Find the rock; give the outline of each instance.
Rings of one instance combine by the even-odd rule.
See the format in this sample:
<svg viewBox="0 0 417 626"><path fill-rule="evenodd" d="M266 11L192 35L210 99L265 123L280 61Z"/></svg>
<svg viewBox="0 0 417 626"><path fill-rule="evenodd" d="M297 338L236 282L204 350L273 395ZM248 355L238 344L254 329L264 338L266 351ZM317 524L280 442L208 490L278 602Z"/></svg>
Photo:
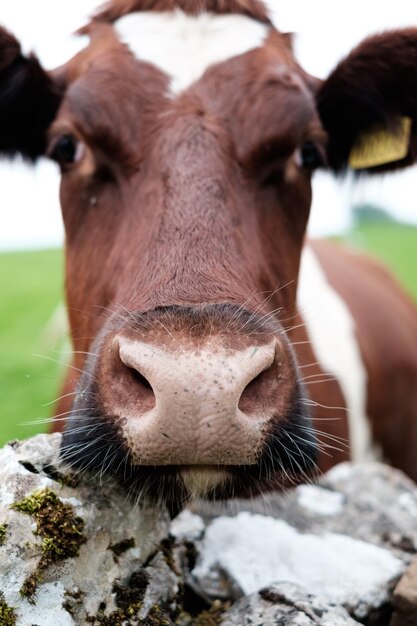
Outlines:
<svg viewBox="0 0 417 626"><path fill-rule="evenodd" d="M415 558L402 577L394 591L392 600L395 611L392 621L390 622L390 626L415 626L417 623L417 558Z"/></svg>
<svg viewBox="0 0 417 626"><path fill-rule="evenodd" d="M417 487L401 472L381 464L355 464L344 463L332 469L314 485L303 485L285 494L268 494L250 501L240 501L216 506L200 503L193 506L193 512L208 524L203 538L195 543L199 554L195 567L188 577L188 584L209 602L215 597L236 599L255 592L265 586L283 581L301 584L307 592L322 597L325 601L340 603L354 617L360 620L368 619L372 624L388 624L386 615L390 613L390 600L393 588L417 551ZM199 525L193 518L193 528Z"/></svg>
<svg viewBox="0 0 417 626"><path fill-rule="evenodd" d="M348 613L342 607L332 605L320 598L308 593L298 585L287 583L280 583L263 589L258 593L246 597L236 602L232 608L223 614L222 626L252 626L256 625L271 626L352 626L359 623L350 617Z"/></svg>
<svg viewBox="0 0 417 626"><path fill-rule="evenodd" d="M13 442L0 450L0 626L162 626L250 626L341 626L363 622L370 626L388 626L406 626L417 623L416 563L407 570L417 551L417 487L400 472L381 464L361 465L342 464L329 472L315 485L303 485L284 494L270 494L258 499L216 505L199 503L186 510L171 522L165 509L131 505L122 489L113 483L101 484L100 477L78 480L59 459L60 434L38 436L23 442Z"/></svg>
<svg viewBox="0 0 417 626"><path fill-rule="evenodd" d="M340 534L326 532L321 534L301 533L283 521L242 511L235 517L221 517L213 521L207 529L200 548L201 554L193 571L194 587L206 595L207 599L224 596L225 578L233 582L233 590L238 589L238 596L249 595L272 583L285 581L302 585L309 593L322 596L325 601L343 605L352 615L362 618L388 601L392 589L405 567L404 562L383 548Z"/></svg>
<svg viewBox="0 0 417 626"><path fill-rule="evenodd" d="M198 515L196 515L187 509L186 509L172 521L170 529L170 534L178 540L191 541L200 539L204 533L205 529L205 524L202 518Z"/></svg>
<svg viewBox="0 0 417 626"><path fill-rule="evenodd" d="M172 573L159 549L161 542L168 534L169 519L165 510L133 507L115 484L100 485L99 481L71 486L74 479L58 458L61 434L38 436L26 441L5 446L0 452L0 526L3 530L0 551L0 604L14 611L17 626L66 626L102 623L105 615L114 619L142 612L142 617L155 608L153 602L173 604L178 593L180 575ZM154 555L149 564L144 569L144 563ZM156 583L159 589L157 595L154 590Z"/></svg>
<svg viewBox="0 0 417 626"><path fill-rule="evenodd" d="M330 470L314 485L302 485L284 494L266 494L251 501L236 501L215 506L199 503L194 512L201 514L206 520L223 515L235 515L238 511L246 510L281 519L303 532L322 532L323 530L343 534L384 547L401 555L408 553L411 555L417 551L417 486L400 471L380 463L364 463L360 464L342 463Z"/></svg>

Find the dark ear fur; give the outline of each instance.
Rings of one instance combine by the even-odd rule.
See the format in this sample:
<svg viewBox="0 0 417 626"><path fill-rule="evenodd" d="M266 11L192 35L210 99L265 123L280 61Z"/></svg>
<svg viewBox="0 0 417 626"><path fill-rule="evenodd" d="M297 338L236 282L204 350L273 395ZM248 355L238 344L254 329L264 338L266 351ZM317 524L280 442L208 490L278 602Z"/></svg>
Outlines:
<svg viewBox="0 0 417 626"><path fill-rule="evenodd" d="M341 62L319 89L317 96L318 109L324 126L329 136L328 151L328 160L331 167L337 172L346 168L351 148L355 141L362 133L375 127L382 127L395 130L400 116L409 116L412 120L412 134L409 152L406 159L367 170L368 172L393 169L411 164L417 160L417 27L380 34L367 39L351 52L348 57Z"/></svg>
<svg viewBox="0 0 417 626"><path fill-rule="evenodd" d="M43 70L35 56L25 57L21 54L20 45L13 35L0 27L0 154L11 156L18 153L29 159L34 160L44 152L46 143L46 132L57 111L61 98L61 94L49 75Z"/></svg>

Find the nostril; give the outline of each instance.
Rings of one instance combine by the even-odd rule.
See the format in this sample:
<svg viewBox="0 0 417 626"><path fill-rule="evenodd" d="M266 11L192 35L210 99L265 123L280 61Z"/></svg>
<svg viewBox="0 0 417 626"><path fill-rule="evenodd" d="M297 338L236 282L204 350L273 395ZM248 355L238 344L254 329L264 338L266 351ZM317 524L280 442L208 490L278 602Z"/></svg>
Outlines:
<svg viewBox="0 0 417 626"><path fill-rule="evenodd" d="M258 417L262 415L266 417L270 412L276 398L276 392L278 381L278 374L277 365L274 361L271 365L260 372L250 381L244 389L240 397L238 404L239 409L247 415L253 415Z"/></svg>
<svg viewBox="0 0 417 626"><path fill-rule="evenodd" d="M127 368L136 384L140 385L151 392L154 393L151 385L144 375L142 375L139 371L134 368L128 367L127 365Z"/></svg>
<svg viewBox="0 0 417 626"><path fill-rule="evenodd" d="M133 404L140 413L146 412L152 409L156 403L155 393L148 379L139 371L135 368L128 366L124 364L124 369L125 375L123 375L124 383L125 400L130 404Z"/></svg>
<svg viewBox="0 0 417 626"><path fill-rule="evenodd" d="M135 412L139 415L150 410L155 407L156 399L153 387L143 371L146 368L142 362L144 355L140 352L136 351L130 342L118 338L114 364L115 370L115 380L119 381L119 387L123 398L122 402L124 406L134 408Z"/></svg>

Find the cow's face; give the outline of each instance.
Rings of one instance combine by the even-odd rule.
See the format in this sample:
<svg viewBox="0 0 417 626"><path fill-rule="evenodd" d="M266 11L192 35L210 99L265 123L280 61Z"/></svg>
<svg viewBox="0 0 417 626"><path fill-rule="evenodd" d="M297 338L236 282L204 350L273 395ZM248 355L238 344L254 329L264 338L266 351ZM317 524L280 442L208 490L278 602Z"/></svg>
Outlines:
<svg viewBox="0 0 417 626"><path fill-rule="evenodd" d="M108 312L93 311L92 306L123 307L132 312L145 312L159 306L216 303L248 304L251 311L273 290L279 290L269 303L269 310L281 305L289 315L294 301L298 263L311 199L310 180L312 169L324 162L325 138L308 81L289 51L287 39L266 25L245 16L196 16L134 13L113 24L91 28L92 44L65 68L71 81L49 135L50 154L61 163L63 171L61 197L67 237L67 285L73 336L96 334ZM141 21L154 32L161 30L167 56L172 58L172 67L157 67L159 50L147 50L151 43L143 41L143 59L134 55L135 45L141 53ZM206 53L237 34L249 40L228 46L226 58L215 63ZM185 51L204 58L192 62L185 57L181 35L186 39ZM122 43L125 31L134 31L130 47ZM76 349L87 349L91 340L77 341ZM187 36L193 33L196 45L189 46ZM155 66L147 60L154 57Z"/></svg>
<svg viewBox="0 0 417 626"><path fill-rule="evenodd" d="M62 445L64 457L76 466L117 475L134 493L163 498L174 508L191 494L225 496L283 483L312 468L315 447L292 345L292 327L296 326L295 301L298 267L311 199L310 173L325 162L327 153L334 168L343 167L356 136L387 116L391 122L399 115L415 116L417 99L397 90L401 103L384 109L387 77L373 73L372 99L363 96L364 62L371 65L369 50L378 52L378 39L367 43L320 87L295 62L287 37L273 30L255 2L252 16L233 14L241 5L231 2L231 14L135 13L106 23L111 11L89 27L90 45L50 78L35 66L44 112L36 146L4 146L3 151L19 150L31 157L44 150L62 166L61 200L66 231L67 297L77 368L84 370ZM416 53L417 34L408 30L399 39ZM358 66L359 78L353 84L352 69ZM352 94L345 86L351 80ZM398 50L399 38L391 46Z"/></svg>
<svg viewBox="0 0 417 626"><path fill-rule="evenodd" d="M294 303L298 266L311 198L310 176L325 152L324 137L312 93L283 36L247 16L142 15L137 12L112 25L101 26L91 45L65 71L74 75L49 134L51 155L61 162L63 170L61 197L67 236L67 295L75 350L91 352L63 444L70 447L75 440L71 430L84 414L84 424L111 426L116 445L124 444L111 463L117 468L128 450L139 482L157 474L155 486L168 476L165 492L209 489L226 493L236 489L236 479L248 484L292 469L307 470L313 456L308 418L290 342L283 328L294 325ZM142 20L163 31L167 57L178 54L171 77L163 69L137 58L121 40L124 30L140 29ZM202 45L212 49L239 31L250 40L247 45L230 46L232 56L215 63L205 59L199 64L181 56L182 42L171 35L180 30L201 34L190 53L197 54ZM78 463L88 462L98 451L94 444L89 454L76 454Z"/></svg>

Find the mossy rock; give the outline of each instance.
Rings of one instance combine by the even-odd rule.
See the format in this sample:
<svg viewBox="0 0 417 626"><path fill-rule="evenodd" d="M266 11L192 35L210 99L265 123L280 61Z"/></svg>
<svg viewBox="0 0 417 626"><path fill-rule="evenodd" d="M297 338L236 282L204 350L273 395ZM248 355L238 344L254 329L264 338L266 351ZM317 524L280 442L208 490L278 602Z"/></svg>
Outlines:
<svg viewBox="0 0 417 626"><path fill-rule="evenodd" d="M80 517L75 515L73 508L70 504L62 502L55 492L50 489L46 489L37 491L23 499L11 505L14 510L30 515L36 522L37 528L32 532L42 538L42 555L36 571L26 579L20 591L21 595L32 601L38 585L42 579L44 570L53 563L77 556L81 545L86 542L86 538L83 534L84 522Z"/></svg>
<svg viewBox="0 0 417 626"><path fill-rule="evenodd" d="M16 616L13 608L9 607L5 601L3 596L0 591L0 626L16 626Z"/></svg>
<svg viewBox="0 0 417 626"><path fill-rule="evenodd" d="M0 524L0 547L4 543L6 535L8 524L6 523L2 524Z"/></svg>

